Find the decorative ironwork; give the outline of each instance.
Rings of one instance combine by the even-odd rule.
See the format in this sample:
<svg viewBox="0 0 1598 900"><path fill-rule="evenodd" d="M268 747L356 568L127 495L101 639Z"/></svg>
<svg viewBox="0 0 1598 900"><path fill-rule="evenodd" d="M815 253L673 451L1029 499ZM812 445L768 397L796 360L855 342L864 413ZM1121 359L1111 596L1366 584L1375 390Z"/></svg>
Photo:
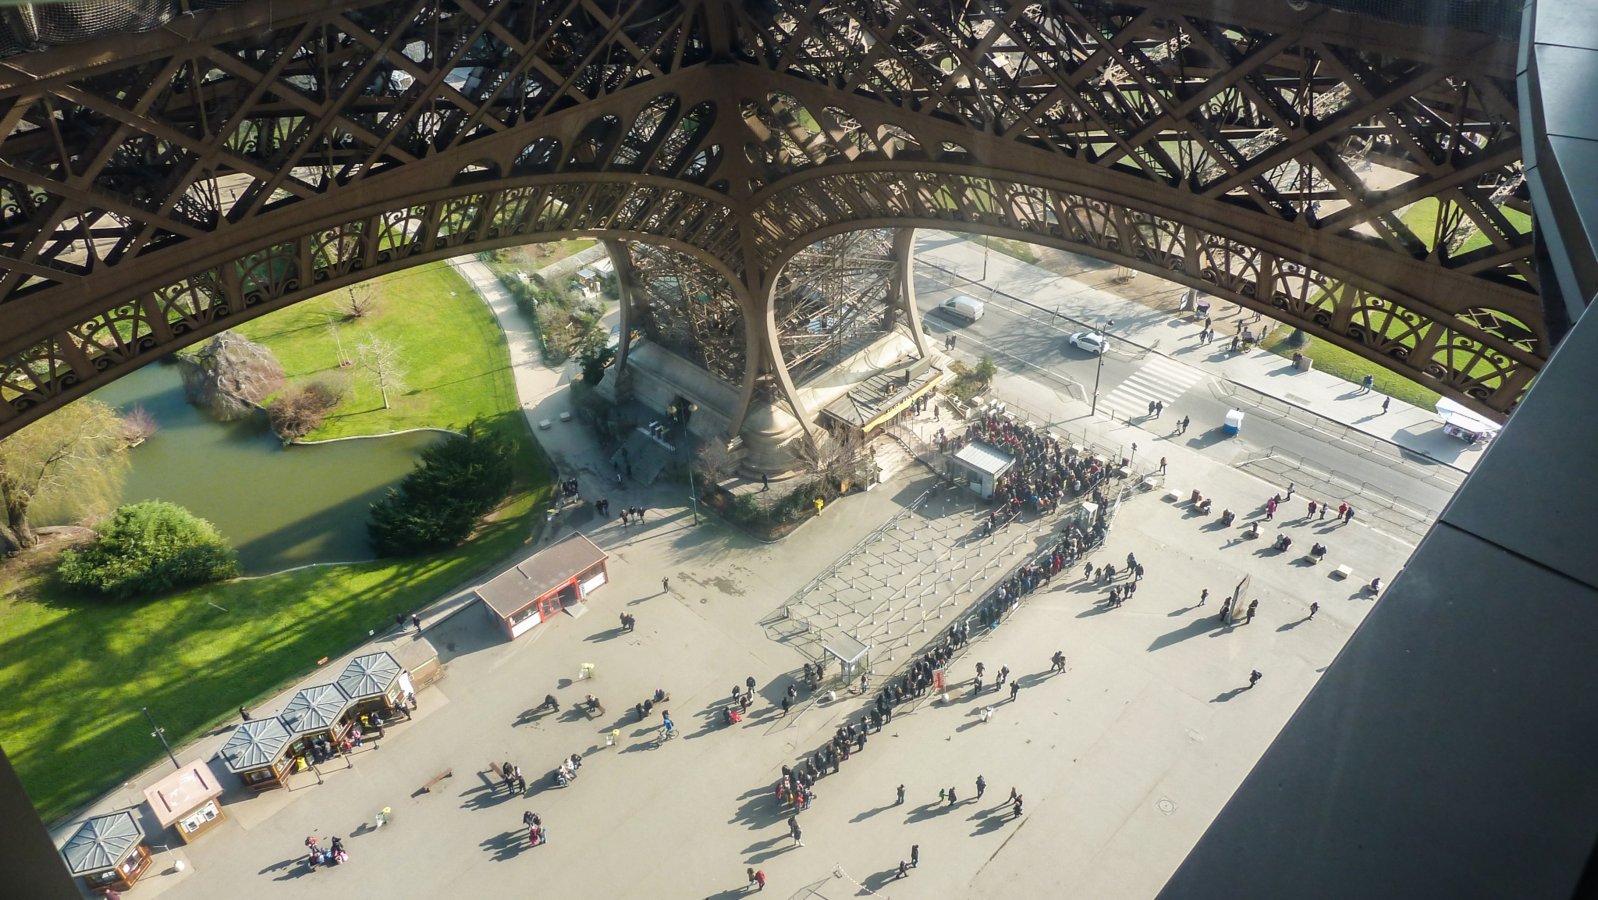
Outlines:
<svg viewBox="0 0 1598 900"><path fill-rule="evenodd" d="M1194 0L1097 0L930 4L913 0L480 0L279 0L200 10L128 42L107 36L10 55L0 91L0 435L158 356L247 318L341 285L451 254L580 234L667 248L693 283L715 283L719 320L661 300L647 327L681 353L702 336L712 344L688 354L751 395L757 377L802 414L792 387L860 336L884 329L904 291L891 277L881 302L827 297L838 332L819 340L798 312L803 249L853 230L933 225L1064 246L1215 291L1492 412L1510 411L1552 349L1537 295L1513 87L1515 45L1492 33L1369 21L1320 4L1215 4ZM646 269L668 255L635 249Z"/></svg>
<svg viewBox="0 0 1598 900"><path fill-rule="evenodd" d="M736 386L743 382L747 363L747 341L744 307L727 277L687 254L641 243L629 244L634 289L628 299L632 325L642 330L652 341Z"/></svg>
<svg viewBox="0 0 1598 900"><path fill-rule="evenodd" d="M803 384L887 333L894 324L893 307L888 301L895 287L898 265L892 254L890 232L883 228L847 232L822 239L794 256L778 275L774 300L774 313L781 357L795 382Z"/></svg>

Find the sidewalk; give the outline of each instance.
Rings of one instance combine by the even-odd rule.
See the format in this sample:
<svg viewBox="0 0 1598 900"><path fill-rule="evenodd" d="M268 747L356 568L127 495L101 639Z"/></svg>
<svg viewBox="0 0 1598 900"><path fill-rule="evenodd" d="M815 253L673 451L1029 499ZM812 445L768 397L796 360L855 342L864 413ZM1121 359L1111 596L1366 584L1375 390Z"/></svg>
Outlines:
<svg viewBox="0 0 1598 900"><path fill-rule="evenodd" d="M1176 359L1215 376L1326 420L1468 473L1480 457L1480 450L1443 434L1437 413L1394 399L1387 414L1381 412L1382 395L1363 392L1358 385L1318 371L1295 371L1290 361L1266 351L1233 354L1226 351L1233 323L1247 311L1216 298L1212 315L1221 338L1202 349L1196 340L1201 326L1187 316L1164 312L998 252L986 252L979 242L949 232L926 230L917 233L917 260L964 281L1088 329L1113 319L1115 339Z"/></svg>

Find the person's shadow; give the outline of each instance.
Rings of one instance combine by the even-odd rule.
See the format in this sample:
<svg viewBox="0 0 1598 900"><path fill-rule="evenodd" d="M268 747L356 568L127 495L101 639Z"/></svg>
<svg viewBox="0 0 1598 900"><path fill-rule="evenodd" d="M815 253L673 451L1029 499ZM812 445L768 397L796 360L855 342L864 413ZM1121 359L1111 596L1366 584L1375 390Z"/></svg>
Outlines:
<svg viewBox="0 0 1598 900"><path fill-rule="evenodd" d="M1209 702L1216 703L1227 702L1250 689L1251 686L1243 686L1221 693L1214 698Z"/></svg>

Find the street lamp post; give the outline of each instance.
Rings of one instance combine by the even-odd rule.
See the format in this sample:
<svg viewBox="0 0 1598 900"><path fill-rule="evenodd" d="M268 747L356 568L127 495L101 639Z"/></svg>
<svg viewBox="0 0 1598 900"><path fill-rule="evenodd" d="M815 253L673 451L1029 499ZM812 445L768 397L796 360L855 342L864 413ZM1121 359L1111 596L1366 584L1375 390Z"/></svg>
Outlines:
<svg viewBox="0 0 1598 900"><path fill-rule="evenodd" d="M1097 366L1095 378L1095 384L1091 402L1090 415L1096 415L1097 401L1099 397L1100 381L1101 381L1104 356L1102 342L1097 354ZM1097 332L1102 338L1107 328L1113 325L1113 320L1109 320L1098 328Z"/></svg>
<svg viewBox="0 0 1598 900"><path fill-rule="evenodd" d="M157 724L147 707L141 707L141 709L149 721L152 728L152 736L158 738L162 744L176 770L182 771L182 767L176 758L165 736L164 729Z"/></svg>
<svg viewBox="0 0 1598 900"><path fill-rule="evenodd" d="M692 512L692 520L694 525L699 524L699 513L697 499L697 490L695 485L694 472L694 466L690 460L689 469L690 493L690 500Z"/></svg>

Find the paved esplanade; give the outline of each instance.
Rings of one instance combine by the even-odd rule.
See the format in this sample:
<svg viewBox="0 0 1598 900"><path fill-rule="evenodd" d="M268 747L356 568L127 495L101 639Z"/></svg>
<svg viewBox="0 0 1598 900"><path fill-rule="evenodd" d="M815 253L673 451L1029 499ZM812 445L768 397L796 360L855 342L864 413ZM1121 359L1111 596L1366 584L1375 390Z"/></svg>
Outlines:
<svg viewBox="0 0 1598 900"><path fill-rule="evenodd" d="M763 868L779 897L813 886L818 896L854 896L861 882L891 896L1026 896L1047 890L1092 897L1150 897L1172 871L1370 606L1356 585L1377 572L1389 578L1409 549L1360 525L1298 524L1300 497L1270 524L1295 535L1299 549L1320 538L1357 571L1353 582L1264 549L1269 539L1248 542L1152 492L1127 503L1098 562L1121 562L1133 550L1149 572L1132 601L1113 610L1073 572L1027 598L1011 619L952 664L952 678L970 679L975 661L1011 668L1024 686L1016 703L1001 702L988 722L967 687L898 715L835 775L820 780L815 805L801 814L805 847L794 848L771 790L780 766L817 747L861 702L852 696L778 717L780 696L807 656L767 631L768 614L931 488L935 493L915 511L925 528L976 525L970 505L912 467L876 489L829 505L824 516L777 545L759 545L718 526L692 527L687 510L663 489L615 494L618 503L646 503L653 511L645 528L625 530L613 518L590 532L612 555L611 578L581 619L559 619L509 644L473 609L428 628L449 666L447 678L421 695L422 711L344 769L256 798L228 797L231 821L193 846L158 853L157 874L182 859L187 871L150 877L139 896L236 898L479 896L526 888L553 896L705 897L742 891L746 866ZM1275 487L1212 462L1175 442L1162 442L1174 487L1197 487L1248 516ZM529 416L550 417L566 403L560 373L518 365ZM636 724L629 707L660 686L683 738L654 748L654 720ZM1254 624L1223 628L1216 604L1246 573L1262 606ZM310 834L345 837L352 859L344 868L306 872L302 842ZM590 451L580 428L561 426L539 435L560 463L577 469ZM720 725L719 704L750 674L761 684L749 718L731 729ZM479 773L506 759L524 768L533 796L511 800ZM580 778L567 788L548 787L549 770L574 750L586 756ZM529 849L520 817L529 808L543 816L551 841ZM568 711L589 690L604 700L609 714L593 720ZM997 815L1013 785L1027 801L1019 822ZM524 715L552 690L567 709L538 719ZM903 883L888 882L914 843L922 864ZM990 556L1006 550L1029 521L982 542ZM456 773L429 795L416 790L445 767ZM638 631L622 635L615 627L623 609L638 617ZM1049 676L1049 656L1064 650L1070 672ZM954 786L961 801L938 807L938 790ZM594 682L573 682L586 661L598 667ZM915 564L940 572L944 561L915 553ZM392 807L392 823L374 831L372 816ZM971 800L979 773L989 785L982 803ZM616 748L599 749L612 727L622 732ZM1243 691L1252 668L1265 673L1259 687ZM906 804L894 807L894 787L907 785ZM1203 587L1212 591L1208 606L1193 608ZM522 341L509 318L513 353Z"/></svg>

